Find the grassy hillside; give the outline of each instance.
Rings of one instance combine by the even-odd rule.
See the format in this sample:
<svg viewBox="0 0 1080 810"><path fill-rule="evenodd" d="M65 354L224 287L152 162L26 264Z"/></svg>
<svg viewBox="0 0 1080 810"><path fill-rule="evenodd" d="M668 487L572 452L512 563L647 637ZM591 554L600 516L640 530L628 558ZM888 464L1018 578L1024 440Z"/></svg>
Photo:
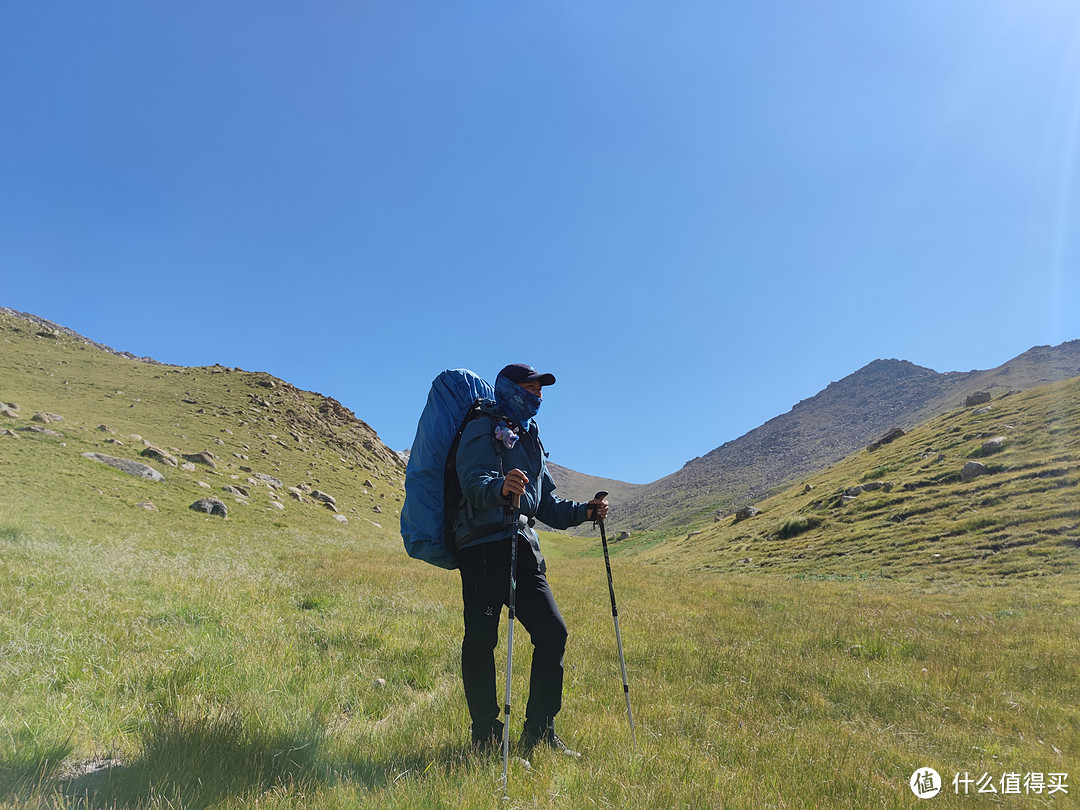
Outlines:
<svg viewBox="0 0 1080 810"><path fill-rule="evenodd" d="M828 467L895 428L909 430L933 418L961 407L969 394L986 391L996 398L1012 390L1024 390L1080 375L1080 340L1053 346L1036 347L993 370L941 373L900 360L876 360L748 433L687 463L684 467L629 498L622 508L627 529L671 529L689 522L695 513L707 509L733 510L773 493L779 488ZM699 403L698 417L707 418L709 403Z"/></svg>
<svg viewBox="0 0 1080 810"><path fill-rule="evenodd" d="M206 496L220 499L228 506L228 518L254 530L314 528L389 536L396 531L403 490L404 466L371 429L333 399L300 390L269 375L221 367L185 368L151 364L104 351L71 335L0 313L0 401L19 407L0 412L0 467L5 483L3 509L29 524L110 526L121 531L153 525L178 531L196 531L211 518L188 508ZM83 457L92 452L147 463L164 476L164 482L145 481ZM337 500L335 514L305 490L323 491ZM142 455L150 445L167 453L176 465ZM36 413L56 414L64 419L46 424L33 421ZM210 452L214 466L183 458ZM271 476L283 485L274 487L254 476ZM225 486L243 489L247 496L226 492ZM339 523L334 515L343 515L350 523ZM288 488L301 488L299 500ZM137 506L149 503L156 511Z"/></svg>
<svg viewBox="0 0 1080 810"><path fill-rule="evenodd" d="M654 548L647 556L723 572L774 571L813 578L875 576L996 582L1011 577L1031 577L1080 572L1080 377L1020 393L1004 396L980 407L961 407L872 452L865 449L776 496L756 504L761 514L741 521L732 516L697 526L700 532ZM983 464L988 474L965 481L962 474L966 463Z"/></svg>
<svg viewBox="0 0 1080 810"><path fill-rule="evenodd" d="M369 429L332 401L253 372L151 366L0 316L0 401L20 405L17 416L1 415L0 476L0 808L581 808L906 808L918 804L907 784L916 769L935 767L947 781L934 806L968 807L985 797L954 793L952 776L1068 775L1072 786L1080 753L1080 597L1076 567L1076 383L995 401L988 415L959 411L872 454L859 454L802 488L761 504L762 514L736 525L710 524L690 541L647 534L616 545L613 566L640 750L630 744L602 559L594 537L544 536L550 579L571 631L560 733L585 754L579 762L537 752L530 771L515 763L504 792L499 761L472 756L460 679L460 583L456 575L406 558L395 530L403 469ZM178 457L212 450L218 466L187 469L152 462L166 480L146 482L84 458L83 451L147 460L135 435ZM981 458L993 474L966 484L953 478L984 438L1010 436L1001 452ZM529 645L520 627L515 646L513 697L516 737L528 686ZM1078 787L1007 799L1052 808L1074 805ZM836 504L839 487L878 479L894 481L892 492L867 492ZM209 494L230 507L226 521L187 508ZM312 498L308 488L330 493L348 524ZM64 415L63 422L33 423L37 411ZM33 425L64 434L57 437L20 429ZM223 486L246 487L247 497L224 492ZM619 532L617 503L608 533ZM277 490L255 475L280 478ZM796 531L810 517L823 523Z"/></svg>

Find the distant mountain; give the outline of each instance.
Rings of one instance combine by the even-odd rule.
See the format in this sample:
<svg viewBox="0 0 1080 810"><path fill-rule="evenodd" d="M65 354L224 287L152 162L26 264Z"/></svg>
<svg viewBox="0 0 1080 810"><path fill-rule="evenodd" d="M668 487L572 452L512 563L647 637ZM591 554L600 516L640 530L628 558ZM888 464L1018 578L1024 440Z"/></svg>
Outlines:
<svg viewBox="0 0 1080 810"><path fill-rule="evenodd" d="M598 491L607 491L612 502L625 502L645 490L647 486L586 475L550 462L547 466L557 487L557 497L583 501L590 500Z"/></svg>
<svg viewBox="0 0 1080 810"><path fill-rule="evenodd" d="M637 491L617 506L619 528L639 530L677 527L705 518L712 512L729 512L830 465L895 428L908 430L963 404L969 395L982 391L997 397L1011 390L1021 390L1080 375L1080 339L1054 346L1038 346L992 370L942 373L901 360L876 360L748 433L686 464L681 470Z"/></svg>

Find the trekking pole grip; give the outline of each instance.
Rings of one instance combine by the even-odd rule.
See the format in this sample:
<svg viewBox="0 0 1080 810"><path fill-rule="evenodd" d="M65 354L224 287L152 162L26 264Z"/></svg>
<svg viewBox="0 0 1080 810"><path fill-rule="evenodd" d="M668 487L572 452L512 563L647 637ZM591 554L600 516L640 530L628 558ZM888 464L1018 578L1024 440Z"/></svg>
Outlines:
<svg viewBox="0 0 1080 810"><path fill-rule="evenodd" d="M599 514L599 508L597 505L594 509L594 514L593 521L594 525L598 525L603 526L604 520ZM606 491L599 491L594 495L594 500L601 501L607 497L609 493Z"/></svg>

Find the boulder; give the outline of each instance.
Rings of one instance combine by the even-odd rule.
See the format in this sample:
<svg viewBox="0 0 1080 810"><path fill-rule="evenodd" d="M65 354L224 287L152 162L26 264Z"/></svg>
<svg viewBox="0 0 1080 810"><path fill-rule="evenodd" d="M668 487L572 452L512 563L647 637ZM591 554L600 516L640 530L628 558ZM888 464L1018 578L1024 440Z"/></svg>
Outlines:
<svg viewBox="0 0 1080 810"><path fill-rule="evenodd" d="M8 404L0 404L0 417L3 417L11 419L15 419L19 418L19 414L17 408L13 408Z"/></svg>
<svg viewBox="0 0 1080 810"><path fill-rule="evenodd" d="M283 482L276 478L270 475L262 473L254 473L252 477L262 482L275 489L281 489L283 486Z"/></svg>
<svg viewBox="0 0 1080 810"><path fill-rule="evenodd" d="M55 414L44 412L37 412L30 420L42 424L49 424L56 422L63 421L63 417Z"/></svg>
<svg viewBox="0 0 1080 810"><path fill-rule="evenodd" d="M18 439L19 437L17 432L9 429L5 429L0 431L0 435L12 437Z"/></svg>
<svg viewBox="0 0 1080 810"><path fill-rule="evenodd" d="M62 433L37 425L32 425L28 426L17 428L17 429L24 432L29 432L44 436L57 437L63 437Z"/></svg>
<svg viewBox="0 0 1080 810"><path fill-rule="evenodd" d="M184 459L192 463L205 465L213 469L217 469L216 457L213 453L206 451L193 454L181 454Z"/></svg>
<svg viewBox="0 0 1080 810"><path fill-rule="evenodd" d="M136 504L136 507L143 509L147 511L157 512L158 510L155 504L149 501L143 501Z"/></svg>
<svg viewBox="0 0 1080 810"><path fill-rule="evenodd" d="M904 436L905 432L899 428L893 428L876 440L868 445L867 449L872 452L884 445Z"/></svg>
<svg viewBox="0 0 1080 810"><path fill-rule="evenodd" d="M245 498L250 497L247 489L239 486L227 485L222 487L222 490L226 493Z"/></svg>
<svg viewBox="0 0 1080 810"><path fill-rule="evenodd" d="M752 506L747 506L738 510L735 514L735 522L739 522L753 517L759 514L760 510Z"/></svg>
<svg viewBox="0 0 1080 810"><path fill-rule="evenodd" d="M988 455L999 452L1004 449L1004 446L1007 441L1007 437L1003 436L996 436L984 442L981 448L981 453L984 455Z"/></svg>
<svg viewBox="0 0 1080 810"><path fill-rule="evenodd" d="M154 459L173 467L177 467L179 463L176 458L166 451L150 444L139 454L148 458Z"/></svg>
<svg viewBox="0 0 1080 810"><path fill-rule="evenodd" d="M139 462L98 453L82 453L83 457L101 463L105 464L129 475L157 482L165 481L164 476L154 468L146 464Z"/></svg>
<svg viewBox="0 0 1080 810"><path fill-rule="evenodd" d="M337 514L333 517L339 522L343 524L348 524L348 519L345 515Z"/></svg>
<svg viewBox="0 0 1080 810"><path fill-rule="evenodd" d="M965 399L965 407L971 407L984 404L991 401L991 396L989 392L982 391L984 392L977 392L970 395Z"/></svg>
<svg viewBox="0 0 1080 810"><path fill-rule="evenodd" d="M218 515L227 519L227 506L221 501L215 498L204 498L192 504L189 508L195 511L205 512L210 515Z"/></svg>
<svg viewBox="0 0 1080 810"><path fill-rule="evenodd" d="M978 408L972 412L974 416L978 416L985 415L989 413L993 410L992 406L987 405L983 407Z"/></svg>
<svg viewBox="0 0 1080 810"><path fill-rule="evenodd" d="M314 499L322 502L328 505L336 505L336 500L333 496L316 489L310 492L310 496Z"/></svg>
<svg viewBox="0 0 1080 810"><path fill-rule="evenodd" d="M969 462L964 465L961 474L961 478L963 482L968 482L978 477L991 474L989 470L984 464L976 462Z"/></svg>

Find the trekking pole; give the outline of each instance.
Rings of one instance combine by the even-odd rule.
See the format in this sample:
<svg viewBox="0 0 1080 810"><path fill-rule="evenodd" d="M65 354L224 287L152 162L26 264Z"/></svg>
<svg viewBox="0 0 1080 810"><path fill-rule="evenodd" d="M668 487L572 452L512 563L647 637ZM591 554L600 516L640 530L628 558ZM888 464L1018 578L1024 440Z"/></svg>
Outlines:
<svg viewBox="0 0 1080 810"><path fill-rule="evenodd" d="M599 526L601 535L613 619L621 672L631 735L635 750L640 751L637 742L631 705L627 672L622 642L614 588L604 520L599 514L599 508L597 507L593 523ZM602 500L608 496L607 492L602 491L596 493L595 500Z"/></svg>
<svg viewBox="0 0 1080 810"><path fill-rule="evenodd" d="M507 798L511 700L511 688L513 653L513 636L516 611L516 578L518 531L517 527L520 519L520 495L514 494L512 502L513 532L511 540L508 610L509 621L504 711L504 722L502 746L502 764L503 768L502 779L504 791L504 798Z"/></svg>

